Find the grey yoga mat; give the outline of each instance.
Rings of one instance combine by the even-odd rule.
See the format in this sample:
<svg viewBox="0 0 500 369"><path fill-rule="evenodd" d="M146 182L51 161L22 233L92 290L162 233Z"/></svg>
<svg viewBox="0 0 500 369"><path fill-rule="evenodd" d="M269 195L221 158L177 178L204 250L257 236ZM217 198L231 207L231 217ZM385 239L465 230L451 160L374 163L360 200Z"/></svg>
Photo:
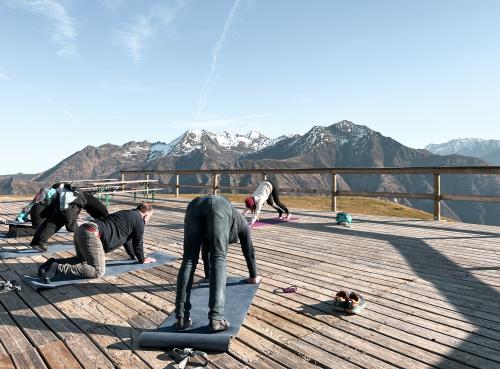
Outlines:
<svg viewBox="0 0 500 369"><path fill-rule="evenodd" d="M178 257L173 256L160 252L153 252L147 256L157 259L154 263L141 264L134 260L129 259L123 260L110 260L106 262L106 267L105 276L111 276L126 273L131 271L149 269L178 259ZM90 280L86 278L81 278L58 276L52 279L50 284L46 284L43 280L34 276L23 275L22 280L36 290L43 289L49 289L68 285L81 283Z"/></svg>
<svg viewBox="0 0 500 369"><path fill-rule="evenodd" d="M236 277L229 277L226 284L225 317L230 323L229 329L225 331L214 333L208 332L208 308L209 288L208 283L203 283L192 290L191 297L192 308L190 313L193 321L193 327L187 330L181 331L175 331L175 314L173 313L160 325L158 329L141 333L138 342L140 347L149 348L184 348L188 347L201 350L225 352L229 350L230 341L231 337L237 336L240 328L245 318L254 296L258 288L258 284L251 284L246 282L244 278Z"/></svg>
<svg viewBox="0 0 500 369"><path fill-rule="evenodd" d="M33 248L28 248L20 250L12 247L0 249L0 259L4 259L24 257L31 256L36 256L44 254L56 253L58 252L69 251L74 249L74 244L72 243L70 244L64 244L46 245L48 250L43 252Z"/></svg>

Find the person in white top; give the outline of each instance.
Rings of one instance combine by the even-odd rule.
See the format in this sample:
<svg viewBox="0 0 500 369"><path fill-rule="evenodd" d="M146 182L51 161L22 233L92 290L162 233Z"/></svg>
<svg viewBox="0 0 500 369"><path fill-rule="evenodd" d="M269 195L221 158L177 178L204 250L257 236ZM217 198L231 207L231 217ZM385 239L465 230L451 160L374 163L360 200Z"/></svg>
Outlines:
<svg viewBox="0 0 500 369"><path fill-rule="evenodd" d="M291 214L286 206L280 201L276 185L272 181L266 180L261 182L253 194L245 199L246 208L243 212L244 215L251 211L253 215L249 225L252 226L259 218L260 212L265 202L277 210L281 219L286 220L291 219Z"/></svg>

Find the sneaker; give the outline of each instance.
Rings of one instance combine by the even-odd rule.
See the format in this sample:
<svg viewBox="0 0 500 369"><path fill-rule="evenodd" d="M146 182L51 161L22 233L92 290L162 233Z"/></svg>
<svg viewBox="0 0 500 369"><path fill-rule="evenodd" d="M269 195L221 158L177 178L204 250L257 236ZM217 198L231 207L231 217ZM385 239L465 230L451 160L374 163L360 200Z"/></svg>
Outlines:
<svg viewBox="0 0 500 369"><path fill-rule="evenodd" d="M366 304L365 300L363 296L358 294L355 292L351 292L347 301L346 302L346 307L345 311L352 314L359 314L364 308Z"/></svg>
<svg viewBox="0 0 500 369"><path fill-rule="evenodd" d="M289 212L284 218L286 220L290 220L292 216L292 213Z"/></svg>
<svg viewBox="0 0 500 369"><path fill-rule="evenodd" d="M336 310L341 311L345 311L346 308L346 304L349 299L348 295L346 291L338 291L334 298L333 305L333 309Z"/></svg>
<svg viewBox="0 0 500 369"><path fill-rule="evenodd" d="M191 327L192 325L192 320L189 316L183 317L182 316L176 318L175 329L179 331L180 330L185 330Z"/></svg>
<svg viewBox="0 0 500 369"><path fill-rule="evenodd" d="M230 326L230 322L224 319L220 320L213 320L211 319L209 323L209 332L213 333L227 330Z"/></svg>

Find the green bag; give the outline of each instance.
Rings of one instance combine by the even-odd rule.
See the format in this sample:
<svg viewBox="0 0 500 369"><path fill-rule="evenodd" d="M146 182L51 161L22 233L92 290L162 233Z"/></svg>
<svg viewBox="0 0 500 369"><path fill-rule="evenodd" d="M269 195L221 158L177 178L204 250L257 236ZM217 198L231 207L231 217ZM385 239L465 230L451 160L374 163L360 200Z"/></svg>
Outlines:
<svg viewBox="0 0 500 369"><path fill-rule="evenodd" d="M352 216L348 213L343 212L339 212L336 216L336 220L337 224L341 224L343 223L348 224L352 223Z"/></svg>

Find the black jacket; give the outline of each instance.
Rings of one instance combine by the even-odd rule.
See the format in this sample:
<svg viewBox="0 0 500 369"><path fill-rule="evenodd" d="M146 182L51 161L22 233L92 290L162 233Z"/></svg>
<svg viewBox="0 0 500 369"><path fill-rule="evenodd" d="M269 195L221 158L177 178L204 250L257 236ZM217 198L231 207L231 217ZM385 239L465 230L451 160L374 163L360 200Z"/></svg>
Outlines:
<svg viewBox="0 0 500 369"><path fill-rule="evenodd" d="M107 253L123 245L131 259L137 259L140 263L144 262L143 240L144 226L144 221L141 214L137 209L131 210L124 210L116 212L96 220L94 222L98 226L104 251Z"/></svg>

